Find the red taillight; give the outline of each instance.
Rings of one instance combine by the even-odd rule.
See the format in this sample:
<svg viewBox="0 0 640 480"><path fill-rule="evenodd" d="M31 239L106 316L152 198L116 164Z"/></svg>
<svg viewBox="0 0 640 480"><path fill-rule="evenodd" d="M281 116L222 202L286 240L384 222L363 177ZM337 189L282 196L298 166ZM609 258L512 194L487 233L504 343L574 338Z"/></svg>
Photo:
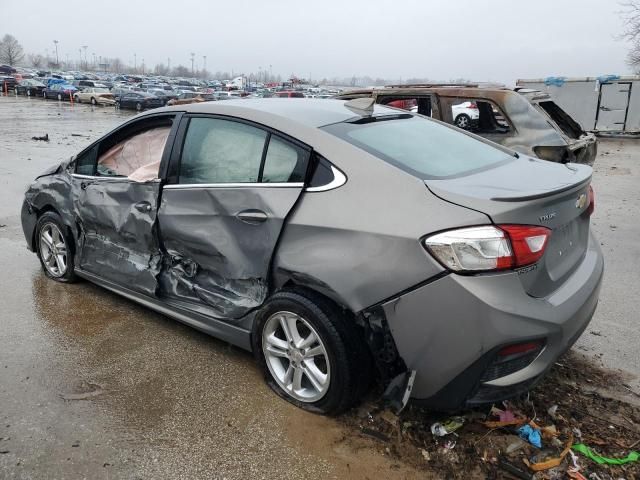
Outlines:
<svg viewBox="0 0 640 480"><path fill-rule="evenodd" d="M594 213L595 207L595 194L592 186L591 185L589 186L588 197L589 204L585 212L586 216L590 216Z"/></svg>
<svg viewBox="0 0 640 480"><path fill-rule="evenodd" d="M499 227L508 234L511 243L513 254L513 262L512 267L519 267L529 265L538 261L544 253L547 242L551 233L550 229L543 227L519 225L500 225Z"/></svg>
<svg viewBox="0 0 640 480"><path fill-rule="evenodd" d="M503 348L498 351L498 355L502 357L517 355L521 355L529 353L538 350L543 346L543 342L539 341L532 341L534 342L529 342L510 345Z"/></svg>
<svg viewBox="0 0 640 480"><path fill-rule="evenodd" d="M516 225L490 225L484 226L463 228L440 233L429 237L424 240L424 244L434 257L446 267L454 271L464 272L502 270L526 266L537 262L542 256L551 233L548 228L538 226Z"/></svg>

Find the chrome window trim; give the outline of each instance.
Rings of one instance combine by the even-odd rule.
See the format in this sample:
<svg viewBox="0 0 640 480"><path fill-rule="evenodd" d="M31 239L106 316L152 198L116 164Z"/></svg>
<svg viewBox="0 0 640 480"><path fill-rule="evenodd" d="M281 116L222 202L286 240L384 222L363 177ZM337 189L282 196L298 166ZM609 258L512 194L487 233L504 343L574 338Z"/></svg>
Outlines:
<svg viewBox="0 0 640 480"><path fill-rule="evenodd" d="M95 176L73 173L70 175L75 178L92 180L105 181L129 181L135 183L159 183L161 179L157 178L146 182L137 182L130 180L128 176Z"/></svg>
<svg viewBox="0 0 640 480"><path fill-rule="evenodd" d="M347 178L345 174L337 168L331 164L331 170L334 178L329 184L313 187L307 187L304 191L311 192L322 192L331 190L339 187L345 184L347 180Z"/></svg>
<svg viewBox="0 0 640 480"><path fill-rule="evenodd" d="M213 183L191 184L175 184L165 185L163 189L192 189L215 188L252 188L257 187L262 188L266 187L283 188L301 188L305 186L303 182L280 183L272 182L274 183L264 182L248 182L246 183Z"/></svg>

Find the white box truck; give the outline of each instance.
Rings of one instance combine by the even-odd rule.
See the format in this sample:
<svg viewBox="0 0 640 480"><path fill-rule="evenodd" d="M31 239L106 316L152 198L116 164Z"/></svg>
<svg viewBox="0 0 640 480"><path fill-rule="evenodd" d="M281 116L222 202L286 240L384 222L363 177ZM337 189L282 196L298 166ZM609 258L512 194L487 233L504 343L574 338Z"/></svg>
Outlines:
<svg viewBox="0 0 640 480"><path fill-rule="evenodd" d="M517 88L535 89L549 94L558 105L580 123L585 131L593 131L599 133L640 133L640 76L603 75L599 77L549 77L541 79L517 79Z"/></svg>

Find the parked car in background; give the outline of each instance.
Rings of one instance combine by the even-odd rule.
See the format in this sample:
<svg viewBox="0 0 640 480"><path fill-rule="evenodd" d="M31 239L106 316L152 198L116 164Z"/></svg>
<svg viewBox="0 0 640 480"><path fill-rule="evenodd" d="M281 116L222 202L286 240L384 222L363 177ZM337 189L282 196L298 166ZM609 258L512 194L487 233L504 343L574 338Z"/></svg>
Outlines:
<svg viewBox="0 0 640 480"><path fill-rule="evenodd" d="M46 99L69 100L71 99L72 95L79 90L71 84L59 83L55 83L45 88L42 92L43 97Z"/></svg>
<svg viewBox="0 0 640 480"><path fill-rule="evenodd" d="M167 90L161 88L155 87L153 88L149 88L146 90L148 94L149 93L158 97L163 101L163 105L167 105L171 101L176 99L180 97L171 89Z"/></svg>
<svg viewBox="0 0 640 480"><path fill-rule="evenodd" d="M74 100L78 103L90 103L93 105L114 105L115 103L114 95L106 88L91 87L87 87L82 90L75 93L74 96Z"/></svg>
<svg viewBox="0 0 640 480"><path fill-rule="evenodd" d="M15 90L17 95L33 96L42 96L42 93L46 86L45 84L39 81L32 79L26 79L21 81L15 86Z"/></svg>
<svg viewBox="0 0 640 480"><path fill-rule="evenodd" d="M100 81L92 80L77 80L71 83L78 88L80 90L82 90L86 88L91 88L95 87L100 88L109 88L105 84Z"/></svg>
<svg viewBox="0 0 640 480"><path fill-rule="evenodd" d="M553 109L546 104L547 109L539 108L540 98L535 95L526 96L507 88L491 87L481 87L477 85L404 85L371 89L353 90L333 97L342 100L366 97L373 97L378 104L389 105L399 101L412 102L410 110L455 125L457 119L459 127L525 154L560 163L574 162L592 165L596 158L597 142L595 135L583 131L580 126L547 97L544 101L553 104Z"/></svg>
<svg viewBox="0 0 640 480"><path fill-rule="evenodd" d="M137 92L133 91L131 92L125 93L119 96L115 97L115 104L117 108L134 109L140 111L151 108L156 108L165 105L162 99L154 95L144 92Z"/></svg>
<svg viewBox="0 0 640 480"><path fill-rule="evenodd" d="M479 118L479 110L476 102L469 101L451 105L452 112L453 124L459 128L467 130L472 130L476 128Z"/></svg>
<svg viewBox="0 0 640 480"><path fill-rule="evenodd" d="M273 97L280 98L304 98L305 96L303 92L293 91L278 91L273 93Z"/></svg>
<svg viewBox="0 0 640 480"><path fill-rule="evenodd" d="M0 88L2 89L2 93L8 92L15 89L15 87L18 83L14 76L10 76L4 75L0 75Z"/></svg>
<svg viewBox="0 0 640 480"><path fill-rule="evenodd" d="M585 165L562 165L526 156L439 121L360 99L349 102L306 99L258 99L203 103L166 108L134 117L86 147L78 155L38 176L26 191L21 216L27 247L38 255L46 277L68 283L80 277L240 347L252 351L271 389L291 403L319 414L343 411L362 399L375 375L384 386L391 384L399 402L409 397L435 409L454 410L470 405L491 404L529 391L585 330L597 306L604 265L603 255L589 225L595 204L591 185L592 169Z"/></svg>
<svg viewBox="0 0 640 480"><path fill-rule="evenodd" d="M227 100L235 98L239 98L242 96L240 92L236 90L231 90L233 91L218 91L214 92L213 97L214 95L215 100Z"/></svg>

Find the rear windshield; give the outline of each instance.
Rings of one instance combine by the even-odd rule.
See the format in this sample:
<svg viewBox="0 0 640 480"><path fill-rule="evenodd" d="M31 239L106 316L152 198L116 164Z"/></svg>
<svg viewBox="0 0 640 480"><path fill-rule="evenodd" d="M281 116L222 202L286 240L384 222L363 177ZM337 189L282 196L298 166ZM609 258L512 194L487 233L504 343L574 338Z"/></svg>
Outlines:
<svg viewBox="0 0 640 480"><path fill-rule="evenodd" d="M364 118L355 122L338 123L323 127L323 129L411 174L423 179L433 179L455 177L490 168L514 159L513 154L509 151L477 139L458 130L421 117L406 115L401 116Z"/></svg>
<svg viewBox="0 0 640 480"><path fill-rule="evenodd" d="M577 139L584 133L579 124L553 101L541 101L539 104L565 134L571 138Z"/></svg>

